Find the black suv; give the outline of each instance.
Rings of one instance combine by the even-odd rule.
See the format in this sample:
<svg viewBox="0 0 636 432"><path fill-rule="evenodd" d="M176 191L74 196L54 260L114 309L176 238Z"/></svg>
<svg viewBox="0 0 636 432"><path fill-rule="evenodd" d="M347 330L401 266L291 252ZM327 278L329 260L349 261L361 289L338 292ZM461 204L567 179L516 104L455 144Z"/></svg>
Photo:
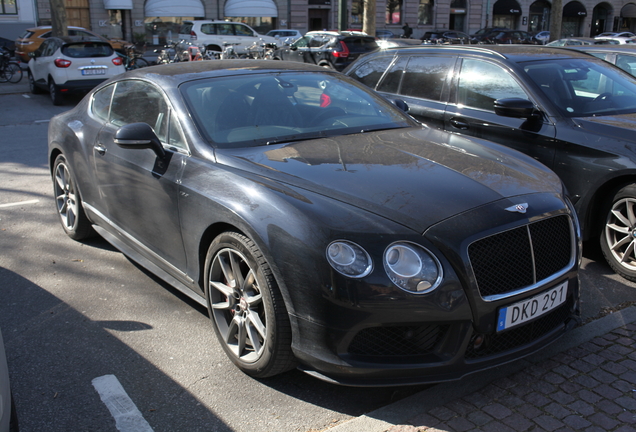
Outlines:
<svg viewBox="0 0 636 432"><path fill-rule="evenodd" d="M426 124L449 131L494 141L527 153L554 170L562 179L578 212L585 240L598 239L607 261L618 274L636 282L636 81L620 69L595 57L570 49L533 46L494 45L466 46L451 45L388 49L364 57L343 72L392 99L397 96L408 104L410 114ZM491 181L500 181L494 176Z"/></svg>
<svg viewBox="0 0 636 432"><path fill-rule="evenodd" d="M273 59L309 63L341 71L361 55L374 51L379 48L374 37L361 32L347 32L313 31L306 34L291 45L277 50L273 54Z"/></svg>

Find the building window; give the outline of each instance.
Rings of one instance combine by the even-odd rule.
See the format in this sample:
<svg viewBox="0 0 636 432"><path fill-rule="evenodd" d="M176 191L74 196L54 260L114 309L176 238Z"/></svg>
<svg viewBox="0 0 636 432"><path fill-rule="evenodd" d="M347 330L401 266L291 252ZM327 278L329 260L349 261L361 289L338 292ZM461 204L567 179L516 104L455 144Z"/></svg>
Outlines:
<svg viewBox="0 0 636 432"><path fill-rule="evenodd" d="M351 12L351 23L353 24L357 24L362 22L362 10L363 6L362 4L362 0L354 0L352 1Z"/></svg>
<svg viewBox="0 0 636 432"><path fill-rule="evenodd" d="M386 24L400 24L402 21L402 0L387 0L386 13Z"/></svg>
<svg viewBox="0 0 636 432"><path fill-rule="evenodd" d="M17 9L16 0L0 0L2 5L2 9L0 11L0 15L17 15Z"/></svg>
<svg viewBox="0 0 636 432"><path fill-rule="evenodd" d="M418 14L418 24L430 25L433 24L433 16L434 0L420 0Z"/></svg>

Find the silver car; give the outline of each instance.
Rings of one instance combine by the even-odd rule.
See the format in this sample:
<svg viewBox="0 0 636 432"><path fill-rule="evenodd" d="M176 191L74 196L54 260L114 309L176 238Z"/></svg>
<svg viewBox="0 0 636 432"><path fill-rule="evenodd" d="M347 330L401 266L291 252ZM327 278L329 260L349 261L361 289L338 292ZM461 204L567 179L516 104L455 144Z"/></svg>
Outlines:
<svg viewBox="0 0 636 432"><path fill-rule="evenodd" d="M0 332L0 432L18 432L19 429L15 407L11 393L9 382L8 368L6 358L2 336Z"/></svg>

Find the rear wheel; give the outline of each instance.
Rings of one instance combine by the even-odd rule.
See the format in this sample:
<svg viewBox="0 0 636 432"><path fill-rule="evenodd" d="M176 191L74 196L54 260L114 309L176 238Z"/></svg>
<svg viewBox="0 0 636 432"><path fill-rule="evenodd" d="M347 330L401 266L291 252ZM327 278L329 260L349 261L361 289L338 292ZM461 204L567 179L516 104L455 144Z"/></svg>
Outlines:
<svg viewBox="0 0 636 432"><path fill-rule="evenodd" d="M52 79L51 79L49 83L49 91L50 95L53 105L58 106L62 105L63 103L63 97L59 89L59 88Z"/></svg>
<svg viewBox="0 0 636 432"><path fill-rule="evenodd" d="M606 216L605 224L600 239L601 248L606 260L615 272L626 279L636 282L636 184L630 184L619 189L610 202L605 206Z"/></svg>
<svg viewBox="0 0 636 432"><path fill-rule="evenodd" d="M295 359L291 351L291 331L286 309L271 270L257 246L248 238L236 232L225 232L214 239L208 250L205 266L205 287L207 296L209 313L218 339L226 353L233 363L246 373L252 376L262 378L272 376L288 370L295 366Z"/></svg>
<svg viewBox="0 0 636 432"><path fill-rule="evenodd" d="M136 69L149 66L150 64L148 61L143 58L139 57L138 58L134 58L131 60L129 65L129 69Z"/></svg>
<svg viewBox="0 0 636 432"><path fill-rule="evenodd" d="M28 75L29 87L31 93L34 94L38 94L42 93L42 91L36 84L33 76L29 71Z"/></svg>
<svg viewBox="0 0 636 432"><path fill-rule="evenodd" d="M21 68L18 64L14 63L8 63L7 68L11 71L12 75L8 80L12 83L17 83L21 81L23 74L23 72Z"/></svg>
<svg viewBox="0 0 636 432"><path fill-rule="evenodd" d="M4 83L9 81L11 79L12 75L12 71L8 68L8 64L0 70L0 83Z"/></svg>
<svg viewBox="0 0 636 432"><path fill-rule="evenodd" d="M64 156L60 154L55 161L53 172L54 193L58 215L60 221L67 235L75 240L79 240L90 237L94 234L91 224L84 212L74 176Z"/></svg>

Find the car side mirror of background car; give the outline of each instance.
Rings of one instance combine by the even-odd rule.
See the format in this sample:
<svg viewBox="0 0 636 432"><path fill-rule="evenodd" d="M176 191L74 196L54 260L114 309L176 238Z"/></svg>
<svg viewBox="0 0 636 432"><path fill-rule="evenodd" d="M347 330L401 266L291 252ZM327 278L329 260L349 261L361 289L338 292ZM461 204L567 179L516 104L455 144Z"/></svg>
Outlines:
<svg viewBox="0 0 636 432"><path fill-rule="evenodd" d="M392 99L391 101L394 105L400 109L405 112L407 112L409 111L409 107L407 103L403 100L399 99Z"/></svg>
<svg viewBox="0 0 636 432"><path fill-rule="evenodd" d="M539 113L534 104L534 103L526 99L516 98L502 98L494 101L494 109L496 114L504 117L523 118L530 119L528 118L536 117Z"/></svg>
<svg viewBox="0 0 636 432"><path fill-rule="evenodd" d="M163 159L167 155L159 139L152 128L146 123L132 123L123 126L116 131L114 141L120 147L128 149L152 149L159 158Z"/></svg>

